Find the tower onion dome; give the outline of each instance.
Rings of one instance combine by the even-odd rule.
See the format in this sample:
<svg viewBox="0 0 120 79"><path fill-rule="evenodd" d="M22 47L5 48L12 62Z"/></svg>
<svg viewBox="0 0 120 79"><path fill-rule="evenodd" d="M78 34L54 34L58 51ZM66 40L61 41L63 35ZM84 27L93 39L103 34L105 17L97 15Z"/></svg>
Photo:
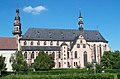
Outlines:
<svg viewBox="0 0 120 79"><path fill-rule="evenodd" d="M19 13L19 9L17 9L16 12L15 20L20 20Z"/></svg>

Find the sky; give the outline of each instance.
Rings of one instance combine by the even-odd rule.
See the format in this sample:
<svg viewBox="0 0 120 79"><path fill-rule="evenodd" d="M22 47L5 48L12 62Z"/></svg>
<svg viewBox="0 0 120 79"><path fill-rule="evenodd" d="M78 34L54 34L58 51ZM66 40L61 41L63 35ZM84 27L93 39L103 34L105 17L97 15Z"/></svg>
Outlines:
<svg viewBox="0 0 120 79"><path fill-rule="evenodd" d="M108 42L109 40L109 45L112 51L116 50L120 50L120 9L120 0L0 0L0 36L3 37L10 36L10 37L14 36L12 34L13 28L14 18L16 14L15 12L18 7L20 11L21 25L22 23L22 29L23 35L28 29L29 28L49 28L68 29L78 29L78 21L79 11L80 9L83 17L84 27L85 30L99 30L99 31L104 37ZM18 2L18 6L17 4Z"/></svg>

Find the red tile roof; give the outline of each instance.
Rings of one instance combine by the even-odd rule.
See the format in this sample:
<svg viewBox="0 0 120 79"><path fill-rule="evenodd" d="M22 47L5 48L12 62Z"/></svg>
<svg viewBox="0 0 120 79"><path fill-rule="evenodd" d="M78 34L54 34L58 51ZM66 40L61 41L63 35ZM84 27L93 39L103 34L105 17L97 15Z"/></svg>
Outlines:
<svg viewBox="0 0 120 79"><path fill-rule="evenodd" d="M0 50L17 50L17 45L16 38L10 37L0 37Z"/></svg>

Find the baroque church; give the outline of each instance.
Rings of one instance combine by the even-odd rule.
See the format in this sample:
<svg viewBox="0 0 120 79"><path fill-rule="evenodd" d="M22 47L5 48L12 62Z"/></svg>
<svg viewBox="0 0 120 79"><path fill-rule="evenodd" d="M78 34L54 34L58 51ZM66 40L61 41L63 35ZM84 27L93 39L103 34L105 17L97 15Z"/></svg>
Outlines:
<svg viewBox="0 0 120 79"><path fill-rule="evenodd" d="M0 54L4 56L6 60L6 62L9 66L5 68L8 68L8 71L13 69L10 67L11 63L7 61L11 58L10 57L15 53L15 51L19 50L23 51L23 55L29 65L32 64L38 55L39 51L43 51L48 54L53 54L54 56L55 67L53 68L75 68L79 66L79 67L84 68L87 62L93 63L91 62L95 61L98 63L100 63L101 56L103 55L104 51L110 51L110 49L108 45L108 41L104 39L104 38L100 33L98 30L84 30L84 24L83 22L81 12L78 19L78 29L58 29L40 28L29 28L25 34L23 36L22 34L20 18L19 13L19 9L16 10L16 15L14 21L14 29L12 33L14 37L0 37ZM1 46L3 41L12 46L8 47ZM8 51L11 51L11 53L8 53ZM7 42L5 41L6 39L7 41Z"/></svg>

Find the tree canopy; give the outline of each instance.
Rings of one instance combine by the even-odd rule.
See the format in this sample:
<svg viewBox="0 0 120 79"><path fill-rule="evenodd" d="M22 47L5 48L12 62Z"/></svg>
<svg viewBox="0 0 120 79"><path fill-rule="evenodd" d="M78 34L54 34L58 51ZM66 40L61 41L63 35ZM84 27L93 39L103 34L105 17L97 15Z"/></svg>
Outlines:
<svg viewBox="0 0 120 79"><path fill-rule="evenodd" d="M54 62L54 58L53 57L55 56L51 55L53 54L49 55L45 53L43 52L45 51L40 51L38 55L34 61L34 62L33 66L35 70L45 70L53 68L55 66Z"/></svg>
<svg viewBox="0 0 120 79"><path fill-rule="evenodd" d="M104 54L101 59L101 64L104 68L115 69L120 69L120 52L118 51L112 52L108 51L110 52L104 52Z"/></svg>
<svg viewBox="0 0 120 79"><path fill-rule="evenodd" d="M0 71L3 70L5 70L5 65L6 67L5 60L5 59L1 54L0 59Z"/></svg>
<svg viewBox="0 0 120 79"><path fill-rule="evenodd" d="M28 70L28 67L26 62L23 56L22 51L16 51L15 55L11 57L11 59L13 70L18 71L24 71Z"/></svg>

